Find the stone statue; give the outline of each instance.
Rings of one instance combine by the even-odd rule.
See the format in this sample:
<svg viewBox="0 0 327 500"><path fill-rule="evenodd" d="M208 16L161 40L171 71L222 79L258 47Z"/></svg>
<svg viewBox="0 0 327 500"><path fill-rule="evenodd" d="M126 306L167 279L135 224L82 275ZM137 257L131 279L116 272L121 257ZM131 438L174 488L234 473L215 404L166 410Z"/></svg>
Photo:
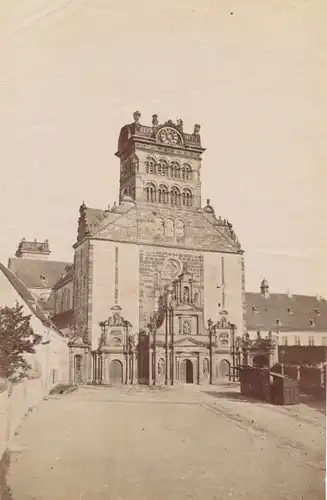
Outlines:
<svg viewBox="0 0 327 500"><path fill-rule="evenodd" d="M120 317L118 313L117 312L114 316L114 325L119 325L120 323Z"/></svg>
<svg viewBox="0 0 327 500"><path fill-rule="evenodd" d="M184 321L183 328L183 334L185 335L189 335L191 332L191 327L189 322L188 321Z"/></svg>
<svg viewBox="0 0 327 500"><path fill-rule="evenodd" d="M199 124L195 124L194 127L194 134L196 134L196 135L200 133L201 126Z"/></svg>
<svg viewBox="0 0 327 500"><path fill-rule="evenodd" d="M130 335L129 338L129 345L132 350L134 348L136 343L135 340L135 335Z"/></svg>
<svg viewBox="0 0 327 500"><path fill-rule="evenodd" d="M184 287L184 289L183 298L185 303L188 302L189 302L189 289L188 287Z"/></svg>
<svg viewBox="0 0 327 500"><path fill-rule="evenodd" d="M136 124L138 124L141 116L141 113L138 111L137 111L133 113L133 117Z"/></svg>
<svg viewBox="0 0 327 500"><path fill-rule="evenodd" d="M205 358L203 362L203 372L205 376L209 371L209 363L207 358Z"/></svg>
<svg viewBox="0 0 327 500"><path fill-rule="evenodd" d="M260 340L261 338L261 333L259 329L257 332L257 339Z"/></svg>
<svg viewBox="0 0 327 500"><path fill-rule="evenodd" d="M152 124L154 127L158 126L158 116L159 115L155 114L153 115L152 116Z"/></svg>
<svg viewBox="0 0 327 500"><path fill-rule="evenodd" d="M183 120L181 119L177 119L177 127L181 129L182 131L183 129Z"/></svg>
<svg viewBox="0 0 327 500"><path fill-rule="evenodd" d="M164 361L161 357L158 362L158 374L161 375L164 373Z"/></svg>

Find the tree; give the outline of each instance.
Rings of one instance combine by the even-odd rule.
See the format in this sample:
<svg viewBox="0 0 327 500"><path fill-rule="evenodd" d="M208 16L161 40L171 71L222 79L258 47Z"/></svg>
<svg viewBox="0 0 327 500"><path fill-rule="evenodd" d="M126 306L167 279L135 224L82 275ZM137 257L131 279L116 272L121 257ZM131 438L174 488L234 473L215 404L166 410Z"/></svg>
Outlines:
<svg viewBox="0 0 327 500"><path fill-rule="evenodd" d="M17 301L15 306L11 308L6 306L0 309L0 376L13 380L24 377L27 371L31 368L26 359L25 355L35 353L35 346L41 342L42 337L34 332L30 324L31 315L23 315L24 306L20 305Z"/></svg>

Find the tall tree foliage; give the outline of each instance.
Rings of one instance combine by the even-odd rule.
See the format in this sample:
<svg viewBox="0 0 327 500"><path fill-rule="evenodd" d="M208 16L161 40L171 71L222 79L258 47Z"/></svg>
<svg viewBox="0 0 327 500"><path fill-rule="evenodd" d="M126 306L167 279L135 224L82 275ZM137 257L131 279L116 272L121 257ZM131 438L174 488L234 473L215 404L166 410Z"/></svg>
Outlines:
<svg viewBox="0 0 327 500"><path fill-rule="evenodd" d="M25 358L25 354L31 354L35 352L35 346L41 342L42 337L34 332L30 324L31 315L23 315L23 306L16 302L15 306L11 308L6 306L0 309L0 376L13 380L24 377L27 371L31 368Z"/></svg>

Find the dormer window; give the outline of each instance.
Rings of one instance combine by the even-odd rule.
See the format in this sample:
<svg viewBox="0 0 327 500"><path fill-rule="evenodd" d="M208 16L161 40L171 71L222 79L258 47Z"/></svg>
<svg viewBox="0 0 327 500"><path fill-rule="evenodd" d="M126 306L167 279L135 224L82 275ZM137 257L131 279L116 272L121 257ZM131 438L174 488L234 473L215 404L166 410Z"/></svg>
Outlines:
<svg viewBox="0 0 327 500"><path fill-rule="evenodd" d="M255 313L259 313L259 308L257 306L253 306L252 308L252 312Z"/></svg>
<svg viewBox="0 0 327 500"><path fill-rule="evenodd" d="M288 308L287 310L288 314L293 315L294 313L292 308Z"/></svg>
<svg viewBox="0 0 327 500"><path fill-rule="evenodd" d="M317 314L315 315L320 315L320 310L316 308L315 307L314 312Z"/></svg>
<svg viewBox="0 0 327 500"><path fill-rule="evenodd" d="M311 326L312 328L315 327L315 321L311 319L309 321L310 328Z"/></svg>
<svg viewBox="0 0 327 500"><path fill-rule="evenodd" d="M282 324L281 320L279 319L276 320L276 325L279 326L283 325Z"/></svg>
<svg viewBox="0 0 327 500"><path fill-rule="evenodd" d="M41 280L44 281L46 280L46 276L43 274L41 274L40 277Z"/></svg>

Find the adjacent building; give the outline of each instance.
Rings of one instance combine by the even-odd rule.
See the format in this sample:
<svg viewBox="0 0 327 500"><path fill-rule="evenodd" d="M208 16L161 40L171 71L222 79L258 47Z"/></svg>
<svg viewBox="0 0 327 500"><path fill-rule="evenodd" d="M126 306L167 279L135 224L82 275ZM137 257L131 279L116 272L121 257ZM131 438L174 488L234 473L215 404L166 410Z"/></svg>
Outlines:
<svg viewBox="0 0 327 500"><path fill-rule="evenodd" d="M9 259L8 266L9 270L25 285L34 298L40 305L46 314L52 317L55 313L55 298L54 287L63 276L72 271L72 263L54 261L49 259L50 251L48 239L43 242L33 241L28 241L23 238L19 244L16 252L15 257Z"/></svg>
<svg viewBox="0 0 327 500"><path fill-rule="evenodd" d="M251 338L256 337L259 331L262 336L271 333L278 341L279 347L284 346L327 346L327 301L323 298L318 296L300 295L295 295L288 293L271 293L267 279L263 279L258 293L246 292L245 327Z"/></svg>

